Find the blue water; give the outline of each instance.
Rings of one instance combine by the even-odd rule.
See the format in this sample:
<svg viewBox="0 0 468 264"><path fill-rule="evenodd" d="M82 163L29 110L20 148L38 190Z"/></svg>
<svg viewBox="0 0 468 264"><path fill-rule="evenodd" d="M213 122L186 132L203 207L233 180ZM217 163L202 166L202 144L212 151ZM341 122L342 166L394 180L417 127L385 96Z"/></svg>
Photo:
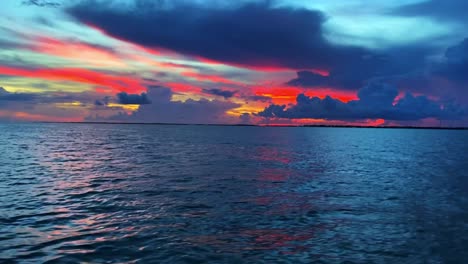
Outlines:
<svg viewBox="0 0 468 264"><path fill-rule="evenodd" d="M342 128L283 128L190 126L74 124L0 124L0 262L13 263L327 263L467 263L468 254L468 131L452 130L372 129Z"/></svg>

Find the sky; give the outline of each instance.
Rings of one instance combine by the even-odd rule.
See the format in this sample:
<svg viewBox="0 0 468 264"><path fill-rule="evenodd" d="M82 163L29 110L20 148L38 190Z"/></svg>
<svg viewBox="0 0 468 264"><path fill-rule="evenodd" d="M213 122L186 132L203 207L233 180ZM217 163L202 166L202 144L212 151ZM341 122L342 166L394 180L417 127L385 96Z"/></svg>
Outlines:
<svg viewBox="0 0 468 264"><path fill-rule="evenodd" d="M238 1L200 0L3 0L0 12L0 121L114 122L153 123L242 124L272 125L468 126L468 18L463 11L468 9L468 2L464 0L348 0L242 0Z"/></svg>

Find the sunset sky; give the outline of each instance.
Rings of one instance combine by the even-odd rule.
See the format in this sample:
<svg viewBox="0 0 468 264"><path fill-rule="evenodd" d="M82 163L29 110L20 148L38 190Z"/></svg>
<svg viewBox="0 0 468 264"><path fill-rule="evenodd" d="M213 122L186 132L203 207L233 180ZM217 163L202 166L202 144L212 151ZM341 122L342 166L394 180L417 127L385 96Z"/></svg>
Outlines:
<svg viewBox="0 0 468 264"><path fill-rule="evenodd" d="M308 0L248 0L230 1L208 0L163 0L157 1L135 0L2 0L0 11L0 121L130 122L286 125L323 124L342 125L373 125L468 126L468 15L468 0L401 0L397 1L331 0L312 1Z"/></svg>

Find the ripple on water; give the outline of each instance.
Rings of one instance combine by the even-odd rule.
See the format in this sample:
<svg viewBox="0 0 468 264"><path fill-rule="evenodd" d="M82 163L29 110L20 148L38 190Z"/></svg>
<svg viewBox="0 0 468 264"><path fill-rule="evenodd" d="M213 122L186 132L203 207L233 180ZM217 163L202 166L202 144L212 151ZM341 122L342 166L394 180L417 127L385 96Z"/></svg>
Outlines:
<svg viewBox="0 0 468 264"><path fill-rule="evenodd" d="M268 128L246 127L103 125L79 124L0 124L0 248L0 262L39 263L271 263L341 263L346 261L350 263L461 263L468 258L465 248L468 243L468 182L467 131L346 129L334 128Z"/></svg>

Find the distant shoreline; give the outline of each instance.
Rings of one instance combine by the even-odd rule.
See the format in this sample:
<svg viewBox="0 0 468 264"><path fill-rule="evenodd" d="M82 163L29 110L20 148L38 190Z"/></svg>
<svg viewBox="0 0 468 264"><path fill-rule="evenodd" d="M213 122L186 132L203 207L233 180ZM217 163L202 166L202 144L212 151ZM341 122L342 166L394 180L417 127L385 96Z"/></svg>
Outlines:
<svg viewBox="0 0 468 264"><path fill-rule="evenodd" d="M154 125L177 126L214 126L237 127L275 127L282 128L280 127L303 128L361 128L384 129L416 129L439 130L468 130L468 127L429 127L407 126L367 126L349 125L351 126L343 125L260 125L238 124L197 124L175 123L154 123L122 122L50 122L43 121L39 122L10 122L13 123L34 123L57 124L91 124L114 125Z"/></svg>

